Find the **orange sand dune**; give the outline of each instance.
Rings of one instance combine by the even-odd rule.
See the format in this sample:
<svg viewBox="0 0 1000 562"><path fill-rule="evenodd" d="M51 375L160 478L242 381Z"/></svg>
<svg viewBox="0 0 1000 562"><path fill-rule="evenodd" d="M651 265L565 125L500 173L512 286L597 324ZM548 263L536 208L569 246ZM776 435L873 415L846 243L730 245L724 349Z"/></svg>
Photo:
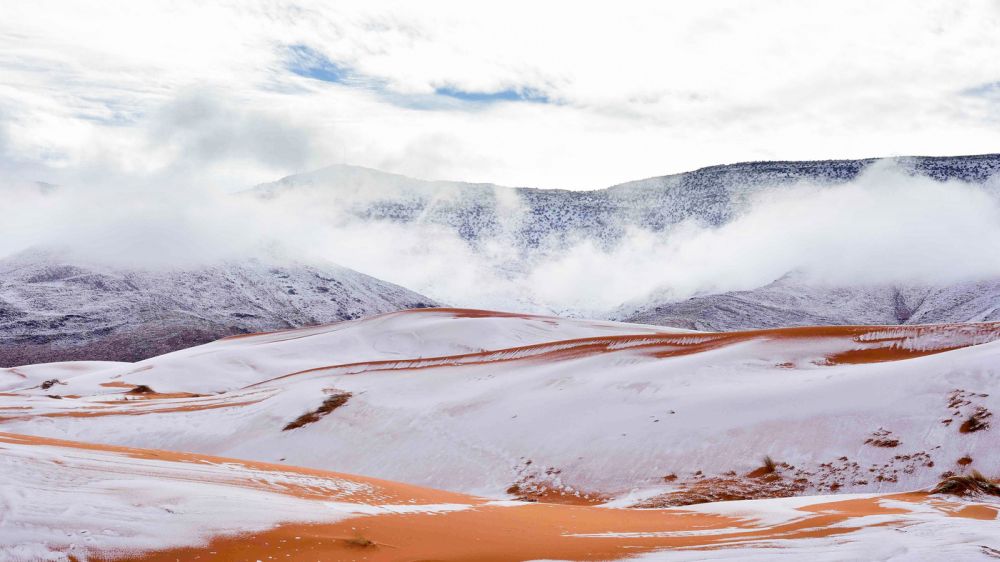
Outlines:
<svg viewBox="0 0 1000 562"><path fill-rule="evenodd" d="M888 499L917 505L930 505L947 512L948 516L992 520L997 518L997 508L982 505L958 506L951 502L930 499L926 494L911 493L843 501L821 502L801 509L810 514L800 519L764 528L733 517L673 510L629 510L547 504L510 506L482 505L468 510L434 514L375 515L327 525L284 525L262 533L214 539L207 547L175 549L146 554L137 559L159 562L186 560L211 552L211 560L234 560L275 559L299 561L332 560L402 561L407 560L466 560L499 561L545 559L576 560L612 560L661 549L678 548L711 549L734 545L746 546L776 540L808 539L847 534L869 525L859 519L874 515L905 515L908 509L883 507L879 500ZM902 525L902 520L878 523L882 525Z"/></svg>
<svg viewBox="0 0 1000 562"><path fill-rule="evenodd" d="M471 560L498 561L538 559L609 560L670 548L703 549L773 545L770 541L808 539L848 534L869 526L905 527L907 515L918 510L924 518L929 510L943 518L997 520L996 506L953 501L923 493L905 493L832 501L821 499L796 508L799 515L768 524L749 517L676 509L623 509L539 503L493 503L475 497L363 477L309 469L183 453L81 443L0 432L0 443L66 449L70 466L74 449L106 453L111 470L116 456L178 464L178 470L162 477L177 479L215 478L215 484L250 487L316 501L332 501L366 505L400 504L421 505L447 504L465 506L462 510L407 513L377 510L332 523L282 524L263 532L243 533L236 526L231 533L211 539L207 545L142 552L136 551L92 552L97 559L165 561L190 560L359 560L382 561L423 560ZM277 486L258 471L295 474L363 484L363 490L332 490L320 487ZM235 467L223 481L200 470L183 470L191 464ZM240 466L259 472L241 476ZM875 523L865 517L884 516Z"/></svg>
<svg viewBox="0 0 1000 562"><path fill-rule="evenodd" d="M128 400L110 400L92 401L74 404L68 409L56 411L28 412L23 413L19 410L30 410L30 406L0 406L0 422L12 421L36 418L83 418L113 416L130 416L156 413L160 414L165 413L188 412L245 406L258 403L270 396L267 392L251 398L245 395L228 395L206 396L190 393L155 393L146 395L130 396ZM4 411L18 410L14 415L3 415ZM80 396L64 396L64 399L72 400Z"/></svg>
<svg viewBox="0 0 1000 562"><path fill-rule="evenodd" d="M462 503L475 504L487 501L467 495L432 489L379 479L295 466L157 449L147 449L72 441L12 433L0 432L0 442L45 446L110 453L138 459L209 465L228 464L260 471L302 475L365 484L367 492L363 493L340 495L334 498L309 488L284 486L272 489L267 482L256 480L241 485L268 487L268 491L277 492L304 498L364 503L376 501L382 502L416 504Z"/></svg>
<svg viewBox="0 0 1000 562"><path fill-rule="evenodd" d="M437 307L433 308L414 308L365 317L364 321L370 321L389 316L409 314L419 314L423 315L438 314L455 318L507 318L536 319L547 321L556 322L555 318L549 316L476 309ZM220 338L220 340L238 340L262 335L279 334L285 333L290 335L299 332L312 332L319 328L330 327L345 323L341 321L304 327L233 335Z"/></svg>
<svg viewBox="0 0 1000 562"><path fill-rule="evenodd" d="M827 326L783 328L734 332L681 333L604 336L563 340L501 349L454 355L397 360L379 360L317 367L280 376L253 384L249 388L293 377L333 370L340 374L353 374L372 371L409 370L519 361L551 361L571 359L595 354L625 351L638 351L657 358L673 357L698 353L752 340L771 341L786 344L827 340L848 343L852 348L825 356L825 365L871 363L904 360L953 350L1000 339L1000 323L904 326ZM915 338L945 336L944 342L928 341L924 347L910 344Z"/></svg>

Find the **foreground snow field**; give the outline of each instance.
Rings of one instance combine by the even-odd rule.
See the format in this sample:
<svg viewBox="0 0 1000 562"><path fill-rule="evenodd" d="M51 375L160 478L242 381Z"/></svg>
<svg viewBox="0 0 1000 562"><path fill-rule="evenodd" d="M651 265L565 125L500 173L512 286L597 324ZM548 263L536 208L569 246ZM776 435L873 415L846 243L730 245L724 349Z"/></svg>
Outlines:
<svg viewBox="0 0 1000 562"><path fill-rule="evenodd" d="M996 533L998 504L957 500L919 493L812 497L705 504L688 508L647 510L495 501L343 474L164 451L101 446L2 433L0 437L0 503L5 511L0 523L0 557L6 560L135 559L153 560L354 559L379 560L504 560L555 559L606 560L638 555L645 560L764 559L782 558L839 559L849 558L966 559L991 557L1000 547Z"/></svg>
<svg viewBox="0 0 1000 562"><path fill-rule="evenodd" d="M996 504L922 494L948 474L995 473L1000 465L993 414L1000 406L992 391L1000 377L1000 324L802 328L722 333L456 309L425 309L318 327L230 338L135 363L60 363L0 371L0 507L0 552L11 558L145 555L164 560L189 559L194 551L226 553L227 559L265 559L257 549L303 540L303 550L287 553L306 559L492 559L603 559L641 554L656 559L848 558L913 559L924 548L960 559L1000 553ZM662 551L664 547L708 548L712 551ZM465 539L444 538L457 525Z"/></svg>

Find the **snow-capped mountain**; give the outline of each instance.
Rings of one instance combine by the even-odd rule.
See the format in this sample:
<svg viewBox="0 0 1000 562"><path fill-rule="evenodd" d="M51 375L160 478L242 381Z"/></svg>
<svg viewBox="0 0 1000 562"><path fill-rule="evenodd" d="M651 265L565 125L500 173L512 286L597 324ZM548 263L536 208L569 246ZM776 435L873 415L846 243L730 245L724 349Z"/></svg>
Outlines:
<svg viewBox="0 0 1000 562"><path fill-rule="evenodd" d="M722 331L797 326L836 325L893 325L1000 321L1000 283L998 279L941 286L892 286L884 285L832 286L808 283L791 274L766 286L751 290L704 295L676 302L667 297L651 297L638 304L624 306L612 316L618 320L702 330Z"/></svg>
<svg viewBox="0 0 1000 562"><path fill-rule="evenodd" d="M254 259L199 266L147 269L93 263L58 252L28 251L0 260L0 365L8 366L76 359L133 361L211 341L228 335L283 329L351 319L408 308L437 306L436 301L400 287L342 267Z"/></svg>
<svg viewBox="0 0 1000 562"><path fill-rule="evenodd" d="M453 229L472 244L501 234L523 249L553 248L582 237L610 244L620 239L633 226L658 232L686 220L716 226L729 222L749 197L761 191L805 181L826 185L844 184L856 178L867 167L880 159L750 162L708 167L689 172L649 178L592 191L504 187L495 185L439 181L426 181L355 166L337 165L258 186L249 192L264 198L300 197L312 204L326 205L332 213L346 210L349 215L363 220L432 223ZM903 170L939 181L952 180L981 183L1000 173L1000 154L946 157L912 157L893 159ZM1000 191L1000 185L991 185L987 189Z"/></svg>
<svg viewBox="0 0 1000 562"><path fill-rule="evenodd" d="M986 320L995 318L993 302L1000 303L1000 279L926 285L907 282L881 285L809 283L788 270L760 282L767 286L744 285L739 292L701 293L693 299L678 298L675 291L642 288L614 303L589 306L589 302L558 303L545 300L558 290L538 297L536 286L550 283L553 276L534 274L585 244L611 254L627 246L632 266L642 261L646 246L628 247L632 237L664 241L693 223L702 233L720 229L741 218L758 197L803 185L823 191L858 179L872 164L890 166L893 174L883 181L904 182L911 177L925 184L955 180L966 183L949 186L959 191L967 185L993 199L1000 199L1000 154L970 156L792 162L753 162L705 168L690 172L641 180L593 191L576 191L502 187L495 185L424 181L362 168L335 166L259 186L250 192L269 201L283 201L305 206L335 222L368 225L390 224L439 229L414 231L433 245L439 230L450 232L477 260L478 271L493 269L487 277L506 292L490 289L489 299L464 296L460 303L479 307L485 302L494 307L712 329L756 328L814 324L888 324ZM584 267L555 277L589 283L587 267L617 267L617 260L586 262L595 253L583 252ZM636 286L646 286L656 270L645 265L636 272ZM454 303L458 295L433 293L441 284L414 288ZM884 178L876 177L864 185L878 185ZM809 198L813 190L797 195ZM649 264L659 256L648 256Z"/></svg>
<svg viewBox="0 0 1000 562"><path fill-rule="evenodd" d="M529 276L535 268L563 255L568 247L586 240L599 248L615 248L634 227L658 234L686 221L712 228L731 223L754 194L804 181L830 187L854 180L874 159L808 162L759 162L710 167L688 173L645 179L591 192L502 187L493 185L424 181L362 168L338 165L259 186L248 193L274 205L288 204L336 223L350 222L362 234L375 224L428 225L452 234L471 254L438 256L442 276L462 267L461 256L487 256L474 267L493 270L481 285L480 296L490 296L489 305L510 310L558 310L565 314L583 314L570 306L558 307L531 293L536 280ZM303 326L455 300L439 279L429 277L419 286L390 275L408 267L395 264L374 272L378 277L400 283L430 297L336 266L272 263L265 256L249 262L231 261L198 268L141 269L95 265L31 251L0 261L0 366L72 359L135 360L238 333ZM667 293L640 293L627 302L593 308L593 316L659 324L712 329L732 329L814 324L882 324L994 320L1000 280L931 287L820 286L783 280L759 289L702 296L678 302ZM955 179L975 183L992 195L999 190L1000 155L901 159L896 164L911 173L939 180ZM412 233L434 252L436 230ZM456 275L459 286L477 286L482 277ZM421 268L428 262L417 259L408 268Z"/></svg>

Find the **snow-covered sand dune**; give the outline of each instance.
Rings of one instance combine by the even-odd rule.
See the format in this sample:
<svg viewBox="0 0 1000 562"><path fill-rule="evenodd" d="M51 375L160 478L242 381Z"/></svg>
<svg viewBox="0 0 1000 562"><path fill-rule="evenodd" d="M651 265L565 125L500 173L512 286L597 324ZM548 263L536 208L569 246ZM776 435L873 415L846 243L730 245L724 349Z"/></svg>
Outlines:
<svg viewBox="0 0 1000 562"><path fill-rule="evenodd" d="M991 473L1000 465L992 416L1000 407L997 396L1000 325L991 323L904 327L825 327L722 333L689 332L644 326L449 309L406 311L329 326L227 339L137 363L62 375L50 387L9 388L0 399L0 430L90 442L194 452L341 471L492 497L542 498L585 503L611 499L643 506L677 505L696 501L836 492L897 492L930 487L945 474L978 469ZM768 456L775 462L769 478L750 478Z"/></svg>
<svg viewBox="0 0 1000 562"><path fill-rule="evenodd" d="M999 554L996 498L930 495L926 491L948 474L995 473L1000 463L993 427L1000 354L1000 324L816 327L718 333L462 309L423 309L310 328L234 337L135 363L70 362L0 369L0 560L149 559L299 560L540 559L607 560L633 556L655 560L848 558L969 559Z"/></svg>
<svg viewBox="0 0 1000 562"><path fill-rule="evenodd" d="M647 510L496 501L336 473L158 450L112 447L0 433L0 558L7 560L296 560L520 560L543 559L606 560L637 556L652 560L781 558L798 559L891 558L962 559L987 558L995 553L998 505L917 493L798 498L708 504L686 508Z"/></svg>

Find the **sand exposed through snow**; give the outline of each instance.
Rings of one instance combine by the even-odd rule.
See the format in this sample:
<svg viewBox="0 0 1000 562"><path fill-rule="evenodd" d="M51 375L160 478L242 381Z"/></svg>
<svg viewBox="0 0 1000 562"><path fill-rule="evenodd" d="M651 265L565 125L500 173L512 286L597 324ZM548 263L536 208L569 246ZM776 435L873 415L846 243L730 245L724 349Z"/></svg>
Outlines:
<svg viewBox="0 0 1000 562"><path fill-rule="evenodd" d="M645 510L514 502L490 502L469 496L343 474L173 452L104 446L0 433L0 458L27 462L48 485L86 480L81 490L52 490L33 499L44 509L46 501L62 502L62 524L74 527L72 512L86 513L89 492L103 490L102 502L110 501L127 516L129 509L143 509L142 498L124 493L136 485L170 488L173 495L206 493L204 486L241 491L241 511L227 513L231 520L214 520L211 535L161 537L156 526L129 528L133 539L102 542L99 536L85 548L67 546L64 551L105 560L128 559L170 561L200 558L211 560L413 560L526 560L535 559L610 560L663 549L746 548L783 541L784 548L796 548L795 541L833 537L846 542L858 531L872 526L902 529L929 521L946 525L996 523L998 506L956 501L920 493L863 496L846 499L797 497L795 504L776 504L785 511L777 517L766 501L748 502L744 513L712 512L712 503L697 509ZM266 524L276 494L295 498L299 511L315 504L315 521L283 522L280 509ZM0 528L19 533L25 510L15 503ZM159 519L185 517L183 502L173 501L179 513L160 513ZM164 549L154 545L172 542L190 545ZM288 484L306 477L314 486ZM114 522L107 521L105 531L115 536ZM269 527L245 532L244 525ZM105 465L108 473L92 472Z"/></svg>
<svg viewBox="0 0 1000 562"><path fill-rule="evenodd" d="M0 433L0 459L10 470L0 476L0 506L14 515L0 521L0 531L53 553L158 560L190 559L411 560L611 559L669 549L830 548L823 540L869 541L873 533L915 529L941 542L951 529L973 538L996 525L997 505L909 493L836 497L793 497L667 509L630 509L592 505L611 499L620 507L629 485L649 486L653 494L699 491L729 474L738 479L768 450L746 440L771 432L787 441L784 457L777 479L796 488L734 497L767 497L818 492L816 486L849 481L853 492L920 488L893 479L935 478L943 469L972 470L994 462L987 447L993 405L984 385L993 378L993 341L1000 338L1000 324L887 327L814 327L727 333L701 333L510 314L445 309L407 312L343 325L241 337L133 365L36 367L34 380L0 394L0 427L20 434ZM525 496L537 503L497 501L385 480L232 457L274 460L299 453L310 455L306 464L415 482L434 477L434 487L483 493L494 499ZM697 463L676 482L663 483L680 445ZM318 409L332 395L351 397L309 423L289 429L288 423ZM871 387L878 396L913 396L918 402L859 401L858 389ZM858 434L831 446L809 440L834 424L849 423L829 439ZM745 449L702 476L712 452ZM979 537L947 547L1000 548ZM159 450L97 445L92 441L159 446ZM16 545L0 540L0 554L17 559ZM970 415L978 415L977 430L959 431ZM87 443L23 435L73 436ZM657 496L645 495L647 505L670 505ZM730 405L722 417L709 410L721 402ZM66 377L42 390L36 383ZM746 504L738 515L724 505Z"/></svg>

